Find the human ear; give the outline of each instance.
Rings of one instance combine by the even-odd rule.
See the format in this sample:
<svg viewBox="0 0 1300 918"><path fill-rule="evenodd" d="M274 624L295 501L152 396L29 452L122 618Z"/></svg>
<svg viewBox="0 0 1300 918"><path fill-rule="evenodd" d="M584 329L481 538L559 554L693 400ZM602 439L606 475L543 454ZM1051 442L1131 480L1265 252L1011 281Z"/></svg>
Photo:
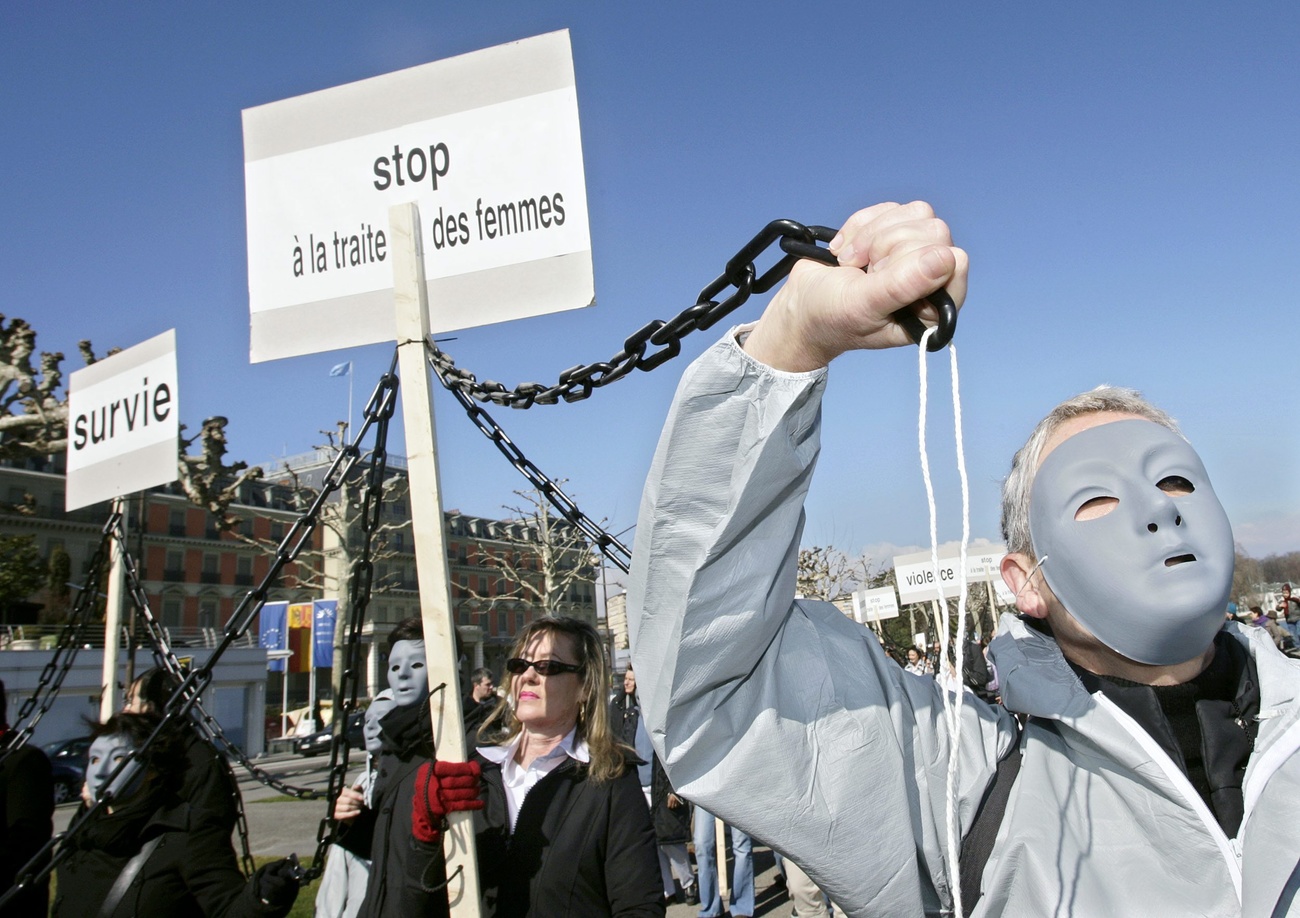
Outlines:
<svg viewBox="0 0 1300 918"><path fill-rule="evenodd" d="M1043 583L1040 573L1037 580L1033 579L1039 565L1029 555L1019 552L1012 552L1003 557L1001 564L1001 573L1004 581L1014 594L1017 608L1021 613L1033 618L1045 619L1048 614L1048 605L1046 597L1038 585Z"/></svg>

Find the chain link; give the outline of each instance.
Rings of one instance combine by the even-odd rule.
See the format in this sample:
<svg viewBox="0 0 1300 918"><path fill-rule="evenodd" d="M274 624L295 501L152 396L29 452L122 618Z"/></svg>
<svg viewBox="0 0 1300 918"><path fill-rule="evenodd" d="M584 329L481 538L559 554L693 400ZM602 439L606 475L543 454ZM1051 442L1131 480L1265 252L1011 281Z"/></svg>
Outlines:
<svg viewBox="0 0 1300 918"><path fill-rule="evenodd" d="M472 422L497 448L512 466L541 492L562 517L588 537L594 547L626 574L630 565L630 552L627 547L584 513L559 485L530 460L483 407L475 402L470 393L452 383L434 358L432 345L427 342L429 350L429 364L441 383L458 400Z"/></svg>
<svg viewBox="0 0 1300 918"><path fill-rule="evenodd" d="M708 329L742 305L754 294L764 294L787 276L796 262L804 258L835 267L839 261L823 244L835 238L835 228L783 219L771 221L727 262L723 272L701 291L695 303L668 321L653 320L626 338L622 348L607 360L574 366L562 372L553 386L528 381L511 388L490 379L480 383L472 372L457 367L452 357L430 343L430 361L448 389L466 391L477 401L520 409L586 399L596 390L627 376L633 369L649 372L681 353L681 341L692 332ZM926 298L939 314L938 330L927 346L932 352L947 345L955 331L957 307L942 288ZM916 343L921 342L925 327L910 305L893 314ZM775 243L784 254L762 274L755 261ZM728 296L718 299L728 288L734 288Z"/></svg>

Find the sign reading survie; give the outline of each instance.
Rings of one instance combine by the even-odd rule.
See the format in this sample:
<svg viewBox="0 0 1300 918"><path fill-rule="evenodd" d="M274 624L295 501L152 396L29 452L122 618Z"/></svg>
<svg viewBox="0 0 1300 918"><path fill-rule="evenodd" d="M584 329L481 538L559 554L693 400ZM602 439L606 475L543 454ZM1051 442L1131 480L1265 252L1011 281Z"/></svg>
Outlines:
<svg viewBox="0 0 1300 918"><path fill-rule="evenodd" d="M388 207L415 201L422 217L421 244L434 333L592 305L594 293L584 175L571 47L565 30L249 109L243 111L250 308L250 357L253 362L395 339Z"/></svg>
<svg viewBox="0 0 1300 918"><path fill-rule="evenodd" d="M65 510L70 511L176 480L178 469L178 444L177 367L174 329L73 373L69 379L67 467Z"/></svg>

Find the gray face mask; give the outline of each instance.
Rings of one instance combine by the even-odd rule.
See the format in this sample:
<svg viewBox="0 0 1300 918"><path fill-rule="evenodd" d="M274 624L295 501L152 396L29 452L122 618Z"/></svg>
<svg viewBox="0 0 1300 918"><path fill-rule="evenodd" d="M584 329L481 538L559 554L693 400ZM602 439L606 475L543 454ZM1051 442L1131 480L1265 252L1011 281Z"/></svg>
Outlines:
<svg viewBox="0 0 1300 918"><path fill-rule="evenodd" d="M1148 420L1132 419L1108 423L1082 431L1059 444L1042 463L1034 479L1030 505L1031 541L1038 558L1051 557L1040 568L1049 586L1071 614L1105 645L1131 659L1145 664L1168 665L1184 662L1205 651L1222 625L1236 558L1230 524L1196 452L1173 431ZM1093 519L1076 520L1076 513L1092 500L1099 510L1115 500L1107 514Z"/></svg>
<svg viewBox="0 0 1300 918"><path fill-rule="evenodd" d="M422 703L428 695L428 674L425 655L425 642L421 640L399 640L393 645L389 655L387 680L395 702L399 706Z"/></svg>
<svg viewBox="0 0 1300 918"><path fill-rule="evenodd" d="M115 800L121 801L131 796L140 787L144 774L140 759L133 760L110 785L109 776L135 747L128 736L121 734L97 736L89 746L85 778L92 800L96 801L105 794L106 789L111 790Z"/></svg>

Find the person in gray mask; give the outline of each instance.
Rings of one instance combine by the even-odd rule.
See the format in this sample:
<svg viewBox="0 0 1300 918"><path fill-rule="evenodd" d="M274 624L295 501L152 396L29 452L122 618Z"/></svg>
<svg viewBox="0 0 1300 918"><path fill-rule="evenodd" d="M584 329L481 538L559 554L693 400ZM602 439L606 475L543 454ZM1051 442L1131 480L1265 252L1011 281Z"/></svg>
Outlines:
<svg viewBox="0 0 1300 918"><path fill-rule="evenodd" d="M330 846L315 901L314 914L318 918L354 918L359 914L368 883L371 866L368 838L360 855L350 848L346 838ZM363 734L366 757L365 769L351 786L351 790L359 794L367 807L372 803L372 793L376 767L381 750L381 735L380 720L396 706L391 689L385 689L377 693L364 715ZM356 841L354 833L352 839L354 845Z"/></svg>
<svg viewBox="0 0 1300 918"><path fill-rule="evenodd" d="M64 841L65 855L57 870L57 892L52 909L54 918L121 918L150 915L199 915L229 918L277 918L289 913L299 890L299 872L296 859L287 858L262 866L254 876L246 879L237 865L229 831L200 816L192 805L178 795L185 757L177 734L166 729L147 745L159 724L156 715L122 713L95 727L86 770L86 790L91 804L102 801L103 806Z"/></svg>
<svg viewBox="0 0 1300 918"><path fill-rule="evenodd" d="M1167 416L1129 390L1106 387L1072 398L1049 413L1016 456L1003 492L1004 578L1016 596L1017 614L1004 616L990 650L1006 708L966 696L956 728L949 725L939 682L905 672L832 604L794 598L804 499L817 460L827 364L846 351L902 346L909 341L895 314L909 308L931 323L935 310L920 300L945 286L959 307L966 293L968 258L926 203L876 205L854 214L831 243L839 268L801 260L755 324L733 329L685 372L642 496L628 616L643 713L650 737L679 793L795 860L847 915L940 915L1004 916L1079 915L1300 915L1300 755L1300 670L1259 630L1223 622L1234 562L1232 531L1201 461ZM947 823L950 804L958 830L961 889L953 889ZM955 748L959 771L950 796L946 763Z"/></svg>
<svg viewBox="0 0 1300 918"><path fill-rule="evenodd" d="M359 914L368 918L389 918L424 913L431 893L414 884L405 884L401 878L421 872L414 859L423 863L429 859L411 845L412 805L418 768L434 756L429 701L430 690L422 621L418 618L408 618L397 624L386 638L387 680L393 706L380 717L375 779L368 795L354 788L343 788L335 804L335 818L344 824L340 831L340 843L359 856L371 860L369 880Z"/></svg>

